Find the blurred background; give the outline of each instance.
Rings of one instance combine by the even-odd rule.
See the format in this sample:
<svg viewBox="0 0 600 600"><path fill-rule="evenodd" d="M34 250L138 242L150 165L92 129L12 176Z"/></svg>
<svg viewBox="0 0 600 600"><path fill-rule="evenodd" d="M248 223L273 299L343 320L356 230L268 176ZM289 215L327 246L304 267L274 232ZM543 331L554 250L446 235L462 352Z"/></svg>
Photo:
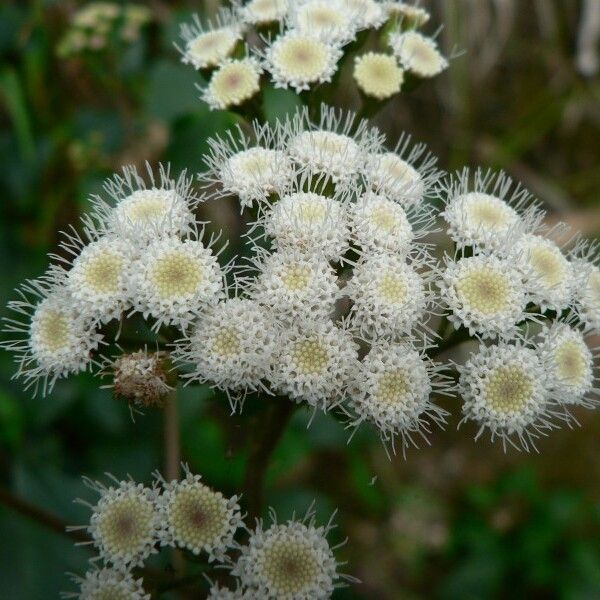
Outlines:
<svg viewBox="0 0 600 600"><path fill-rule="evenodd" d="M348 447L345 429L332 417L318 416L306 431L307 413L298 412L275 454L268 476L267 500L284 519L316 499L321 519L339 507L339 538L350 538L340 554L363 584L335 593L339 599L486 598L559 598L583 600L600 598L600 414L588 410L578 415L582 428L562 430L539 442L540 455L509 452L472 439L474 431L466 426L456 432L456 419L432 437L432 445L389 462L374 435L361 430ZM41 275L47 264L46 253L57 249L58 231L74 223L104 179L125 163L170 161L174 170L200 171L207 137L235 122L235 115L224 112L209 113L194 86L200 77L181 63L173 46L179 24L195 11L211 14L217 2L140 2L122 27L83 40L71 37L73 15L84 3L65 1L9 2L0 2L0 305L14 297L13 288L25 278ZM447 53L455 46L465 51L443 76L393 100L375 119L392 141L404 129L428 144L447 170L478 164L505 169L545 202L553 218L568 221L592 238L600 233L600 83L599 72L600 0L440 0L422 4L433 13L431 23L444 24L440 43ZM79 376L58 384L52 396L32 399L12 377L12 357L3 351L0 355L0 477L2 489L73 525L85 522L88 512L71 501L78 496L92 499L81 483L81 475L100 477L105 471L146 481L163 462L161 413L150 411L133 422L128 408L92 377ZM64 571L85 573L89 553L59 533L19 515L0 503L0 599L45 600L71 588ZM248 432L260 416L251 403L245 416L229 417L226 402L205 387L180 390L183 454L193 470L225 493L237 493L243 477ZM293 93L268 89L261 111L271 120L295 108L298 101ZM240 235L236 208L225 202L204 208L231 239ZM342 96L337 103L352 108L356 99Z"/></svg>

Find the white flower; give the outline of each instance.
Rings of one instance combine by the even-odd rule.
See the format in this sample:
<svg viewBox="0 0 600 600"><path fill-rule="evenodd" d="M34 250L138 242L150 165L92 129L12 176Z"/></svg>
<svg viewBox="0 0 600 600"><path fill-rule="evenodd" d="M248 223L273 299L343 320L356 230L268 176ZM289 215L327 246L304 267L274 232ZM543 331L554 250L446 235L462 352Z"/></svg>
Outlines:
<svg viewBox="0 0 600 600"><path fill-rule="evenodd" d="M273 513L272 517L273 523L268 529L264 529L262 522L258 522L255 530L250 532L250 538L246 546L241 547L241 554L231 573L239 577L243 585L254 591L261 600L325 600L331 597L335 587L339 586L338 580L343 577L338 572L339 564L336 560L326 538L333 527L331 521L324 527L315 525L313 512L309 511L303 521L289 521L285 524L277 524Z"/></svg>
<svg viewBox="0 0 600 600"><path fill-rule="evenodd" d="M401 1L395 0L389 0L384 2L384 6L390 16L400 17L403 21L406 20L414 27L420 27L428 22L430 18L429 12L419 6L411 5Z"/></svg>
<svg viewBox="0 0 600 600"><path fill-rule="evenodd" d="M251 0L241 8L240 13L242 20L246 23L254 25L263 25L277 22L283 19L287 14L289 6L289 0Z"/></svg>
<svg viewBox="0 0 600 600"><path fill-rule="evenodd" d="M442 427L448 413L431 402L430 397L432 393L449 394L451 387L448 379L439 374L441 367L435 365L406 342L398 344L382 341L375 344L362 362L355 375L351 390L351 404L357 415L354 425L358 426L362 421L370 421L379 429L382 440L390 442L395 453L395 438L400 435L403 453L409 445L417 445L413 436L419 436L428 441L426 436L430 431L430 421Z"/></svg>
<svg viewBox="0 0 600 600"><path fill-rule="evenodd" d="M130 567L141 566L149 555L156 552L160 519L156 505L157 493L155 489L145 487L132 481L115 481L116 486L107 487L102 483L84 479L85 483L100 494L97 504L92 507L92 515L87 530L91 536L101 558L117 567Z"/></svg>
<svg viewBox="0 0 600 600"><path fill-rule="evenodd" d="M64 243L62 247L75 252L80 248L80 253L72 259L70 270L63 275L66 288L73 302L73 309L88 318L104 322L117 318L130 306L131 290L131 267L136 256L136 250L131 245L115 236L105 236L77 248ZM72 237L71 242L78 238Z"/></svg>
<svg viewBox="0 0 600 600"><path fill-rule="evenodd" d="M72 297L64 290L41 280L27 282L17 291L22 299L9 302L8 308L26 319L25 323L16 319L5 319L4 331L16 335L16 339L11 339L2 343L2 347L15 354L15 359L19 366L14 378L24 378L25 389L32 387L36 395L41 383L43 396L51 392L56 380L84 371L94 363L91 355L103 338L95 331L89 319L84 319L74 311Z"/></svg>
<svg viewBox="0 0 600 600"><path fill-rule="evenodd" d="M299 316L322 318L332 317L335 303L339 295L336 272L324 257L306 253L293 249L274 252L256 263L259 274L255 282L251 285L250 292L253 298L262 305L280 321L291 322Z"/></svg>
<svg viewBox="0 0 600 600"><path fill-rule="evenodd" d="M311 85L330 81L337 68L337 64L342 55L342 51L338 46L320 40L312 35L291 30L275 38L273 42L269 44L264 52L264 66L271 74L275 87L286 88L291 87L298 93L309 89Z"/></svg>
<svg viewBox="0 0 600 600"><path fill-rule="evenodd" d="M207 186L213 184L218 186L218 190L212 193L214 197L221 197L233 194L238 196L241 206L245 207L267 201L271 195L291 184L294 174L292 163L284 149L277 129L271 128L268 124L262 125L255 121L252 125L252 142L239 125L235 129L229 130L224 138L216 137L209 140L210 153L203 158L208 170L200 176Z"/></svg>
<svg viewBox="0 0 600 600"><path fill-rule="evenodd" d="M580 241L570 253L571 260L576 279L575 286L575 308L578 316L588 329L595 332L600 330L600 269L598 265L598 246L596 242Z"/></svg>
<svg viewBox="0 0 600 600"><path fill-rule="evenodd" d="M260 89L260 76L263 70L255 58L245 58L240 60L227 59L213 72L208 86L203 90L202 99L213 109L226 109L232 106L238 106L254 96Z"/></svg>
<svg viewBox="0 0 600 600"><path fill-rule="evenodd" d="M528 316L525 310L529 299L521 273L513 260L481 255L462 259L457 261L447 260L447 265L438 284L441 291L441 297L451 312L448 317L457 329L461 326L467 327L471 336L475 334L482 338L511 337L517 333L517 325Z"/></svg>
<svg viewBox="0 0 600 600"><path fill-rule="evenodd" d="M255 391L265 387L261 381L269 374L276 346L275 342L276 338L269 313L255 301L247 299L232 298L206 309L195 323L193 331L189 338L178 344L172 356L179 362L191 364L193 370L184 376L193 381L208 382L217 387L226 391L232 402L232 409L236 407L235 398L240 394L244 394L249 390Z"/></svg>
<svg viewBox="0 0 600 600"><path fill-rule="evenodd" d="M331 198L310 192L297 192L283 196L265 217L264 226L266 234L274 238L274 248L281 249L295 248L308 253L321 254L330 260L337 260L348 250L349 228L344 199Z"/></svg>
<svg viewBox="0 0 600 600"><path fill-rule="evenodd" d="M158 500L158 506L161 528L159 533L161 544L187 549L196 555L202 552L208 554L208 560L224 560L225 553L233 544L233 536L242 523L237 495L227 499L221 492L215 491L203 484L199 475L192 475L186 467L186 477L180 481L162 482L163 491Z"/></svg>
<svg viewBox="0 0 600 600"><path fill-rule="evenodd" d="M134 276L135 284L134 308L147 318L151 315L156 321L153 328L157 329L164 324L174 324L184 327L206 306L216 303L223 294L223 274L216 258L211 250L205 247L199 239L191 238L182 241L174 238L157 241L148 245L140 259Z"/></svg>
<svg viewBox="0 0 600 600"><path fill-rule="evenodd" d="M414 230L406 211L400 205L385 197L371 192L367 192L361 196L355 204L350 205L349 212L352 234L352 241L362 249L363 253L374 253L384 251L397 254L403 257L407 256L412 247L415 239L422 236L431 222L431 216L429 211L421 211L409 210L410 217L414 216L418 229Z"/></svg>
<svg viewBox="0 0 600 600"><path fill-rule="evenodd" d="M192 188L192 180L183 172L176 181L171 177L169 167L160 164L157 178L148 164L147 166L149 185L133 166L123 167L123 175L116 175L105 183L104 190L111 200L107 201L99 196L92 197L93 210L92 219L87 221L89 228L92 220L99 222L99 233L114 234L128 241L144 244L156 238L183 235L191 231L196 221L193 212L199 201Z"/></svg>
<svg viewBox="0 0 600 600"><path fill-rule="evenodd" d="M299 319L294 324L280 332L280 345L278 349L272 377L273 387L280 393L287 395L295 402L305 402L314 407L326 410L340 403L344 398L349 378L356 368L358 347L347 330L336 326L331 321Z"/></svg>
<svg viewBox="0 0 600 600"><path fill-rule="evenodd" d="M290 16L290 28L296 29L301 33L317 37L325 42L345 44L356 38L357 24L356 14L344 9L343 0L306 0L302 2L294 3Z"/></svg>
<svg viewBox="0 0 600 600"><path fill-rule="evenodd" d="M556 414L553 408L555 404L549 385L547 374L535 351L517 344L513 345L503 343L486 347L482 345L477 353L473 354L464 366L457 367L460 374L459 391L464 401L463 407L464 421L473 419L479 426L476 439L487 429L491 432L492 441L500 437L505 448L508 443L519 449L512 437L517 437L521 447L528 451L530 445L535 449L534 439L553 427L550 417Z"/></svg>
<svg viewBox="0 0 600 600"><path fill-rule="evenodd" d="M350 13L356 21L357 28L378 28L387 20L387 14L382 4L375 0L340 0L340 10Z"/></svg>
<svg viewBox="0 0 600 600"><path fill-rule="evenodd" d="M563 254L557 244L553 241L538 235L526 234L518 240L514 250L519 254L519 263L522 263L524 272L528 278L528 290L534 301L538 303L542 312L549 310L560 312L572 304L576 281L572 265Z"/></svg>
<svg viewBox="0 0 600 600"><path fill-rule="evenodd" d="M541 339L538 348L538 354L546 372L545 375L559 402L566 404L592 407L598 404L597 398L590 398L591 394L598 395L595 386L594 357L586 342L582 332L566 323L562 322L556 322L544 328L540 335Z"/></svg>
<svg viewBox="0 0 600 600"><path fill-rule="evenodd" d="M436 42L432 39L414 31L407 31L402 33L396 32L392 32L389 37L389 44L402 66L407 70L422 78L428 78L436 76L448 67L448 61L438 50Z"/></svg>
<svg viewBox="0 0 600 600"><path fill-rule="evenodd" d="M96 568L87 572L84 578L73 576L72 580L80 589L79 593L69 593L63 594L63 598L75 598L79 600L150 600L150 594L146 594L142 586L142 579L137 579L127 570L106 567L100 569Z"/></svg>
<svg viewBox="0 0 600 600"><path fill-rule="evenodd" d="M368 96L371 96L379 100L384 100L400 92L401 87L404 80L404 71L398 64L395 58L387 54L376 52L368 52L355 57L355 64L353 74L355 80L360 90Z"/></svg>
<svg viewBox="0 0 600 600"><path fill-rule="evenodd" d="M426 148L424 144L411 145L411 137L403 134L393 152L370 153L363 167L363 172L367 187L405 206L409 206L420 203L440 177L440 173L435 167L437 160Z"/></svg>
<svg viewBox="0 0 600 600"><path fill-rule="evenodd" d="M357 121L354 113L345 113L323 105L318 125L312 124L307 110L303 109L297 112L285 128L290 156L302 167L313 173L323 175L325 184L331 179L336 185L353 183L365 162L367 154L376 152L381 147L382 141L380 132L365 120Z"/></svg>
<svg viewBox="0 0 600 600"><path fill-rule="evenodd" d="M343 292L352 302L350 313L350 324L363 336L370 338L383 336L394 338L408 334L420 327L425 327L428 317L426 313L433 300L430 288L430 276L421 276L413 267L397 256L385 254L364 255L357 264L351 278Z"/></svg>
<svg viewBox="0 0 600 600"><path fill-rule="evenodd" d="M197 69L213 68L231 55L238 43L243 38L243 28L231 11L221 10L214 25L210 23L203 25L198 16L194 15L192 24L182 24L181 29L181 37L185 43L184 48L178 48L182 55L182 62L191 65Z"/></svg>
<svg viewBox="0 0 600 600"><path fill-rule="evenodd" d="M471 182L470 169L465 169L442 186L441 193L446 203L445 210L441 213L448 225L448 234L456 243L459 248L472 246L479 250L502 250L518 241L520 236L535 229L543 216L529 193L519 185L513 186L512 180L503 172L476 170Z"/></svg>
<svg viewBox="0 0 600 600"><path fill-rule="evenodd" d="M218 584L213 584L210 589L206 600L261 600L253 590L243 588L238 585L235 590L219 586Z"/></svg>

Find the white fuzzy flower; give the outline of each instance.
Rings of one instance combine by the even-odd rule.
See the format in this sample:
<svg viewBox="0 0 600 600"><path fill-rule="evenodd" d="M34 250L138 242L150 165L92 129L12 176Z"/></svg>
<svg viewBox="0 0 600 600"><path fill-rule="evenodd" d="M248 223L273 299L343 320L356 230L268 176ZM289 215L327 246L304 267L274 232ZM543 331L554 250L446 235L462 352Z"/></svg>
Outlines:
<svg viewBox="0 0 600 600"><path fill-rule="evenodd" d="M471 335L475 334L482 338L511 337L517 333L517 325L528 316L525 310L529 299L521 273L513 260L500 258L493 256L480 255L455 261L449 260L438 284L441 290L441 297L451 312L448 317L457 329L461 326L466 327Z"/></svg>
<svg viewBox="0 0 600 600"><path fill-rule="evenodd" d="M366 255L357 263L352 277L342 292L353 302L350 311L350 324L363 336L368 338L385 337L396 338L410 333L416 329L425 327L428 318L427 309L432 303L432 294L429 288L430 276L421 275L401 257L385 254Z"/></svg>
<svg viewBox="0 0 600 600"><path fill-rule="evenodd" d="M345 44L355 39L357 30L357 20L355 12L344 10L343 0L306 0L294 4L290 16L290 28L296 29L301 33L317 37L322 40L331 43Z"/></svg>
<svg viewBox="0 0 600 600"><path fill-rule="evenodd" d="M418 28L427 23L430 19L430 13L420 6L412 5L402 1L394 0L389 0L384 2L384 7L390 16L401 18L403 25L405 20L411 25Z"/></svg>
<svg viewBox="0 0 600 600"><path fill-rule="evenodd" d="M330 81L337 69L337 64L342 55L341 49L336 45L323 41L312 35L291 30L279 36L267 46L264 52L264 66L271 74L275 87L284 88L292 87L298 93L304 90L308 90L313 85Z"/></svg>
<svg viewBox="0 0 600 600"><path fill-rule="evenodd" d="M33 388L35 396L41 383L43 396L51 392L56 381L69 375L84 371L92 365L92 354L102 340L102 336L96 332L88 319L84 319L74 311L72 298L65 290L39 280L28 282L17 291L22 299L9 302L8 308L25 318L25 322L17 319L6 319L4 331L18 336L2 343L4 349L14 353L19 368L14 378L23 378L26 389Z"/></svg>
<svg viewBox="0 0 600 600"><path fill-rule="evenodd" d="M298 111L286 125L287 148L290 155L299 166L324 177L323 185L332 180L336 185L353 183L365 163L366 155L378 151L383 141L380 132L365 120L357 121L354 113L346 113L322 105L319 124L313 124L306 109Z"/></svg>
<svg viewBox="0 0 600 600"><path fill-rule="evenodd" d="M538 235L524 234L515 246L515 250L519 255L519 261L528 280L528 290L533 300L539 304L541 311L551 310L560 312L572 304L576 282L573 266L563 254L559 246L553 241Z"/></svg>
<svg viewBox="0 0 600 600"><path fill-rule="evenodd" d="M145 243L156 238L183 235L192 230L196 220L193 211L199 201L192 188L192 180L183 172L176 180L171 177L169 168L159 164L158 177L147 164L147 172L148 184L134 166L124 167L122 175L116 175L105 183L104 188L106 194L110 197L109 202L99 196L92 196L93 211L92 217L98 224L99 233L114 234L134 243ZM92 220L87 220L88 228Z"/></svg>
<svg viewBox="0 0 600 600"><path fill-rule="evenodd" d="M255 391L264 387L261 381L269 375L275 349L275 336L271 319L269 313L255 301L247 299L232 298L206 309L195 323L193 331L189 338L177 346L173 356L177 361L191 365L193 370L185 376L193 381L207 382L227 392L235 410L237 397L251 390Z"/></svg>
<svg viewBox="0 0 600 600"><path fill-rule="evenodd" d="M265 217L264 226L266 234L274 239L274 246L278 249L294 248L310 253L321 254L331 260L338 260L348 249L349 230L345 202L337 197L331 198L310 192L296 192L282 197Z"/></svg>
<svg viewBox="0 0 600 600"><path fill-rule="evenodd" d="M157 493L155 489L145 487L132 481L115 481L116 485L108 487L101 483L85 479L85 483L100 494L97 504L92 507L92 515L87 529L102 559L117 567L130 567L141 566L149 555L156 552L160 519L156 505Z"/></svg>
<svg viewBox="0 0 600 600"><path fill-rule="evenodd" d="M118 317L130 306L131 288L131 266L137 254L135 247L115 236L104 236L86 245L82 244L75 248L68 244L62 246L79 252L70 262L71 268L64 274L65 286L73 301L73 310L95 321L105 322ZM71 237L71 242L77 238Z"/></svg>
<svg viewBox="0 0 600 600"><path fill-rule="evenodd" d="M263 69L255 58L245 58L239 60L227 59L213 72L208 86L203 89L202 98L212 109L223 110L233 106L239 106L254 96L260 89L260 77Z"/></svg>
<svg viewBox="0 0 600 600"><path fill-rule="evenodd" d="M285 524L278 524L272 513L273 523L268 529L264 529L262 522L258 522L255 530L250 532L250 538L246 546L241 547L241 554L231 573L239 577L243 585L256 592L257 596L263 600L325 600L331 597L335 587L339 586L338 580L343 577L338 572L339 565L327 540L327 536L333 527L331 521L325 526L316 527L314 520L314 515L311 510L302 521L289 521Z"/></svg>
<svg viewBox="0 0 600 600"><path fill-rule="evenodd" d="M339 295L336 272L324 257L306 253L293 249L288 249L271 254L256 263L259 274L250 290L252 297L263 306L280 321L291 322L299 316L322 318L329 318L333 313L335 303Z"/></svg>
<svg viewBox="0 0 600 600"><path fill-rule="evenodd" d="M216 185L218 189L213 194L214 198L237 194L242 207L250 206L256 203L266 202L271 195L291 184L294 174L292 162L284 149L277 129L271 127L267 124L261 125L255 121L252 126L252 142L239 125L235 129L229 130L223 138L217 137L209 140L210 154L203 156L208 170L200 176L206 185Z"/></svg>
<svg viewBox="0 0 600 600"><path fill-rule="evenodd" d="M146 594L142 586L142 579L137 579L127 570L106 567L100 569L96 568L87 572L84 578L73 576L72 580L81 590L77 593L66 593L61 597L68 598L74 598L80 600L150 600L150 594Z"/></svg>
<svg viewBox="0 0 600 600"><path fill-rule="evenodd" d="M340 10L347 12L352 15L356 22L356 26L361 29L368 28L378 28L387 20L387 14L382 4L376 0L339 0L340 6Z"/></svg>
<svg viewBox="0 0 600 600"><path fill-rule="evenodd" d="M504 250L519 240L524 233L533 231L541 220L542 214L528 192L519 185L514 186L512 180L503 172L496 173L477 169L472 178L469 169L465 169L442 185L441 193L446 203L445 210L441 213L448 225L448 234L456 243L459 248L472 246L478 250Z"/></svg>
<svg viewBox="0 0 600 600"><path fill-rule="evenodd" d="M205 26L195 14L192 23L181 25L181 37L184 42L184 48L178 48L182 55L182 62L191 65L197 69L203 69L215 67L224 60L232 55L238 43L243 38L243 27L237 22L234 13L221 9L214 24L208 22Z"/></svg>
<svg viewBox="0 0 600 600"><path fill-rule="evenodd" d="M394 56L377 52L367 52L356 57L355 60L353 75L359 89L368 96L371 96L379 100L387 99L400 92L401 87L404 80L404 71L398 64Z"/></svg>
<svg viewBox="0 0 600 600"><path fill-rule="evenodd" d="M534 439L553 427L549 417L555 415L553 398L546 371L535 351L517 344L513 345L503 343L486 347L482 345L477 353L473 354L464 366L458 366L460 375L459 392L464 400L463 409L464 416L463 421L470 420L475 421L479 426L476 440L487 428L491 433L492 442L497 438L501 439L505 450L508 443L519 449L513 437L517 438L520 445L527 451L531 445L535 450Z"/></svg>
<svg viewBox="0 0 600 600"><path fill-rule="evenodd" d="M349 379L357 365L357 357L358 347L347 330L336 326L330 321L299 319L294 325L283 330L280 335L280 346L277 353L272 380L274 388L280 393L287 395L295 402L307 402L310 406L325 410L337 405L343 400Z"/></svg>
<svg viewBox="0 0 600 600"><path fill-rule="evenodd" d="M422 78L428 78L436 76L448 67L448 61L440 52L434 39L430 38L411 30L402 33L396 32L392 32L389 37L389 44L402 66L407 70Z"/></svg>
<svg viewBox="0 0 600 600"><path fill-rule="evenodd" d="M161 544L187 549L196 555L202 552L207 553L209 561L224 559L225 552L233 545L233 536L242 523L237 495L227 499L221 492L214 491L202 482L200 475L193 475L186 467L186 477L180 481L163 482L163 490L158 501L158 506L161 528L159 534Z"/></svg>
<svg viewBox="0 0 600 600"><path fill-rule="evenodd" d="M185 328L202 308L217 302L223 294L223 274L216 257L199 239L191 238L182 241L174 238L157 241L148 245L140 259L134 277L134 308L146 317L151 316L156 320L154 330L165 324L175 324Z"/></svg>
<svg viewBox="0 0 600 600"><path fill-rule="evenodd" d="M217 584L213 584L210 589L206 600L260 600L255 591L243 588L238 585L234 590L223 587Z"/></svg>
<svg viewBox="0 0 600 600"><path fill-rule="evenodd" d="M546 372L546 376L559 402L566 404L577 405L592 407L598 404L598 399L589 397L597 395L595 387L594 357L581 331L563 322L556 322L544 328L540 334L541 340L538 346L538 354Z"/></svg>
<svg viewBox="0 0 600 600"><path fill-rule="evenodd" d="M245 23L259 26L274 23L283 19L287 14L290 4L289 0L249 0L240 10L240 16Z"/></svg>
<svg viewBox="0 0 600 600"><path fill-rule="evenodd" d="M395 344L384 340L375 344L362 362L355 375L350 394L351 404L357 415L354 425L358 426L362 421L372 422L379 429L382 440L390 442L395 453L395 438L400 435L403 453L409 445L417 445L413 436L419 436L426 440L432 422L442 427L448 413L431 402L430 397L432 393L448 394L451 388L447 379L440 374L441 367L434 364L410 345L405 343Z"/></svg>
<svg viewBox="0 0 600 600"><path fill-rule="evenodd" d="M598 243L585 241L577 243L570 254L576 279L575 288L575 308L578 316L587 328L595 333L600 330L600 268L598 264Z"/></svg>
<svg viewBox="0 0 600 600"><path fill-rule="evenodd" d="M364 253L371 252L386 251L400 255L404 257L408 254L416 235L404 209L398 204L384 197L371 192L367 192L361 196L355 204L350 205L349 212L352 234L352 241L361 248Z"/></svg>

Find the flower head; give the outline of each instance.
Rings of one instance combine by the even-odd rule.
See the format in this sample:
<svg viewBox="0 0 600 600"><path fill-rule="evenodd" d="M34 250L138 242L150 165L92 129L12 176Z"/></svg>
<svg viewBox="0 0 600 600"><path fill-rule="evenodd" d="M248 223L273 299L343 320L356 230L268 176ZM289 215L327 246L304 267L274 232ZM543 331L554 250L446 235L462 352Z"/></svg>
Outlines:
<svg viewBox="0 0 600 600"><path fill-rule="evenodd" d="M240 16L245 23L259 26L274 23L283 19L287 14L290 4L289 0L249 0L240 10Z"/></svg>
<svg viewBox="0 0 600 600"><path fill-rule="evenodd" d="M500 438L505 448L508 443L518 448L513 438L517 438L520 445L528 451L530 445L535 449L535 439L553 427L550 417L555 414L555 401L547 378L545 369L534 350L521 345L503 343L486 347L482 345L477 353L473 354L466 364L458 367L460 375L459 391L464 401L463 408L464 420L473 420L479 425L477 439L486 429L490 431L492 440Z"/></svg>
<svg viewBox="0 0 600 600"><path fill-rule="evenodd" d="M337 68L337 62L342 57L342 52L339 47L318 38L310 34L306 34L293 30L289 30L276 38L269 44L264 52L264 66L271 74L275 87L286 88L290 87L299 93L313 85L330 81Z"/></svg>
<svg viewBox="0 0 600 600"><path fill-rule="evenodd" d="M226 109L232 106L239 106L259 92L260 88L260 77L262 70L257 60L253 58L245 58L240 60L226 59L212 74L209 84L203 91L202 98L212 109Z"/></svg>
<svg viewBox="0 0 600 600"><path fill-rule="evenodd" d="M448 61L439 51L436 43L434 39L427 37L413 30L401 33L393 32L389 37L389 43L391 48L403 67L407 70L422 78L428 78L436 76L448 67Z"/></svg>
<svg viewBox="0 0 600 600"><path fill-rule="evenodd" d="M342 292L353 302L350 311L350 325L368 339L384 336L388 338L397 338L408 334L425 325L427 320L426 309L432 305L433 298L430 286L431 276L421 275L403 259L397 256L385 254L364 255L357 265L352 277Z"/></svg>
<svg viewBox="0 0 600 600"><path fill-rule="evenodd" d="M210 561L216 559L223 560L225 552L233 543L233 536L242 523L240 510L236 495L228 499L219 492L213 490L203 483L199 475L193 475L186 468L186 477L180 481L163 482L163 491L158 501L161 529L159 533L161 544L174 546L187 549L197 555L201 552L207 553Z"/></svg>
<svg viewBox="0 0 600 600"><path fill-rule="evenodd" d="M335 303L339 295L336 273L325 257L307 253L293 248L272 253L256 263L259 272L258 276L250 288L251 297L263 306L281 322L291 323L300 316L327 318L332 316Z"/></svg>
<svg viewBox="0 0 600 600"><path fill-rule="evenodd" d="M164 324L175 324L186 327L202 308L217 302L223 296L223 274L216 258L210 248L205 247L199 239L189 238L182 241L174 238L157 241L148 245L139 262L135 277L135 292L134 307L146 317L150 315L156 319L155 329Z"/></svg>
<svg viewBox="0 0 600 600"><path fill-rule="evenodd" d="M448 413L431 402L430 397L433 392L445 394L449 394L451 387L448 380L440 374L440 367L435 365L409 344L382 341L375 344L361 363L351 387L351 404L357 416L354 424L357 425L363 421L370 421L379 429L382 440L390 442L395 454L395 440L397 436L401 438L403 453L409 445L417 445L413 437L418 436L427 439L426 434L430 432L430 421L442 427Z"/></svg>
<svg viewBox="0 0 600 600"><path fill-rule="evenodd" d="M448 234L456 243L459 248L471 246L478 250L502 250L515 243L525 233L533 231L539 224L542 214L528 192L519 185L514 187L512 180L503 172L498 173L477 169L472 178L469 169L465 169L442 185L442 192L446 199L446 205L442 215L448 225Z"/></svg>
<svg viewBox="0 0 600 600"><path fill-rule="evenodd" d="M465 326L471 335L476 334L482 338L511 337L517 332L517 324L524 320L528 315L525 311L529 298L522 275L512 260L499 258L495 256L480 255L455 261L449 260L438 284L443 299L450 311L449 320L457 327Z"/></svg>
<svg viewBox="0 0 600 600"><path fill-rule="evenodd" d="M95 568L87 572L84 578L73 576L72 580L80 589L79 593L68 593L63 595L64 598L75 598L81 600L150 600L150 594L146 594L142 586L142 579L135 579L133 575L126 570L109 567L99 569Z"/></svg>
<svg viewBox="0 0 600 600"><path fill-rule="evenodd" d="M275 349L275 338L272 321L268 312L256 302L248 299L232 298L206 309L195 323L193 331L189 338L179 342L173 355L178 362L191 365L192 370L185 376L193 381L210 382L215 386L226 391L232 401L232 408L236 407L235 399L250 390L255 391L264 387L262 381L269 375Z"/></svg>
<svg viewBox="0 0 600 600"><path fill-rule="evenodd" d="M115 486L107 487L101 483L85 480L86 484L99 493L101 497L93 508L89 526L87 528L102 559L117 567L129 567L142 566L146 558L152 553L156 552L155 546L158 539L158 532L160 520L156 505L157 493L155 489L145 487L132 481L115 481Z"/></svg>
<svg viewBox="0 0 600 600"><path fill-rule="evenodd" d="M306 0L294 4L290 17L290 23L291 27L301 32L332 43L346 44L356 38L357 22L356 14L351 11L344 10L343 0Z"/></svg>
<svg viewBox="0 0 600 600"><path fill-rule="evenodd" d="M266 530L259 521L256 529L251 532L247 546L242 547L240 556L231 573L238 576L243 584L256 592L257 596L264 600L324 600L330 597L342 576L338 573L339 564L336 560L326 537L332 528L331 522L324 527L315 525L313 512L309 512L303 521L289 521L285 524L278 524L272 514L273 524Z"/></svg>
<svg viewBox="0 0 600 600"><path fill-rule="evenodd" d="M421 27L429 21L430 17L429 12L419 6L409 4L405 2L396 0L387 0L383 3L389 15L393 17L399 17L402 21L403 25L405 20L413 27Z"/></svg>
<svg viewBox="0 0 600 600"><path fill-rule="evenodd" d="M567 323L558 321L544 328L540 335L541 339L538 348L538 355L546 371L546 375L558 401L565 404L592 407L598 404L596 397L594 366L594 357L586 342L584 335L580 330Z"/></svg>
<svg viewBox="0 0 600 600"><path fill-rule="evenodd" d="M215 67L225 59L231 56L236 46L243 36L243 28L231 11L221 9L214 24L209 22L204 25L196 14L191 24L182 24L181 29L181 37L184 42L184 47L179 49L182 55L182 62L191 65L197 69L202 69Z"/></svg>
<svg viewBox="0 0 600 600"><path fill-rule="evenodd" d="M382 4L376 0L340 0L340 9L352 15L356 22L356 26L361 29L370 28L378 28L387 20L387 14Z"/></svg>
<svg viewBox="0 0 600 600"><path fill-rule="evenodd" d="M379 100L387 99L400 92L401 87L404 80L404 71L398 64L394 56L382 53L374 52L368 52L355 58L355 63L353 75L356 82L360 90L368 96L371 96Z"/></svg>
<svg viewBox="0 0 600 600"><path fill-rule="evenodd" d="M325 410L340 403L344 398L350 376L357 365L358 346L345 328L336 326L330 321L301 319L281 332L281 340L272 375L272 383L275 390L290 397L295 402L305 402L313 407Z"/></svg>

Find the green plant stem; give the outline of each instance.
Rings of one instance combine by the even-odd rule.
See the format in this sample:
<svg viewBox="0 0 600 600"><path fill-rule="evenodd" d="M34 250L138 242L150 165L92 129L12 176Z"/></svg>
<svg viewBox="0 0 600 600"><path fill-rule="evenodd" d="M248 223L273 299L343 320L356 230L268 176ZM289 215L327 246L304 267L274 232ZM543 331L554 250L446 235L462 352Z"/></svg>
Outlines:
<svg viewBox="0 0 600 600"><path fill-rule="evenodd" d="M262 427L253 439L248 458L244 483L243 485L245 505L251 517L259 518L262 514L264 494L264 481L272 455L278 444L297 406L287 398L281 397L275 397L263 418L264 422Z"/></svg>

